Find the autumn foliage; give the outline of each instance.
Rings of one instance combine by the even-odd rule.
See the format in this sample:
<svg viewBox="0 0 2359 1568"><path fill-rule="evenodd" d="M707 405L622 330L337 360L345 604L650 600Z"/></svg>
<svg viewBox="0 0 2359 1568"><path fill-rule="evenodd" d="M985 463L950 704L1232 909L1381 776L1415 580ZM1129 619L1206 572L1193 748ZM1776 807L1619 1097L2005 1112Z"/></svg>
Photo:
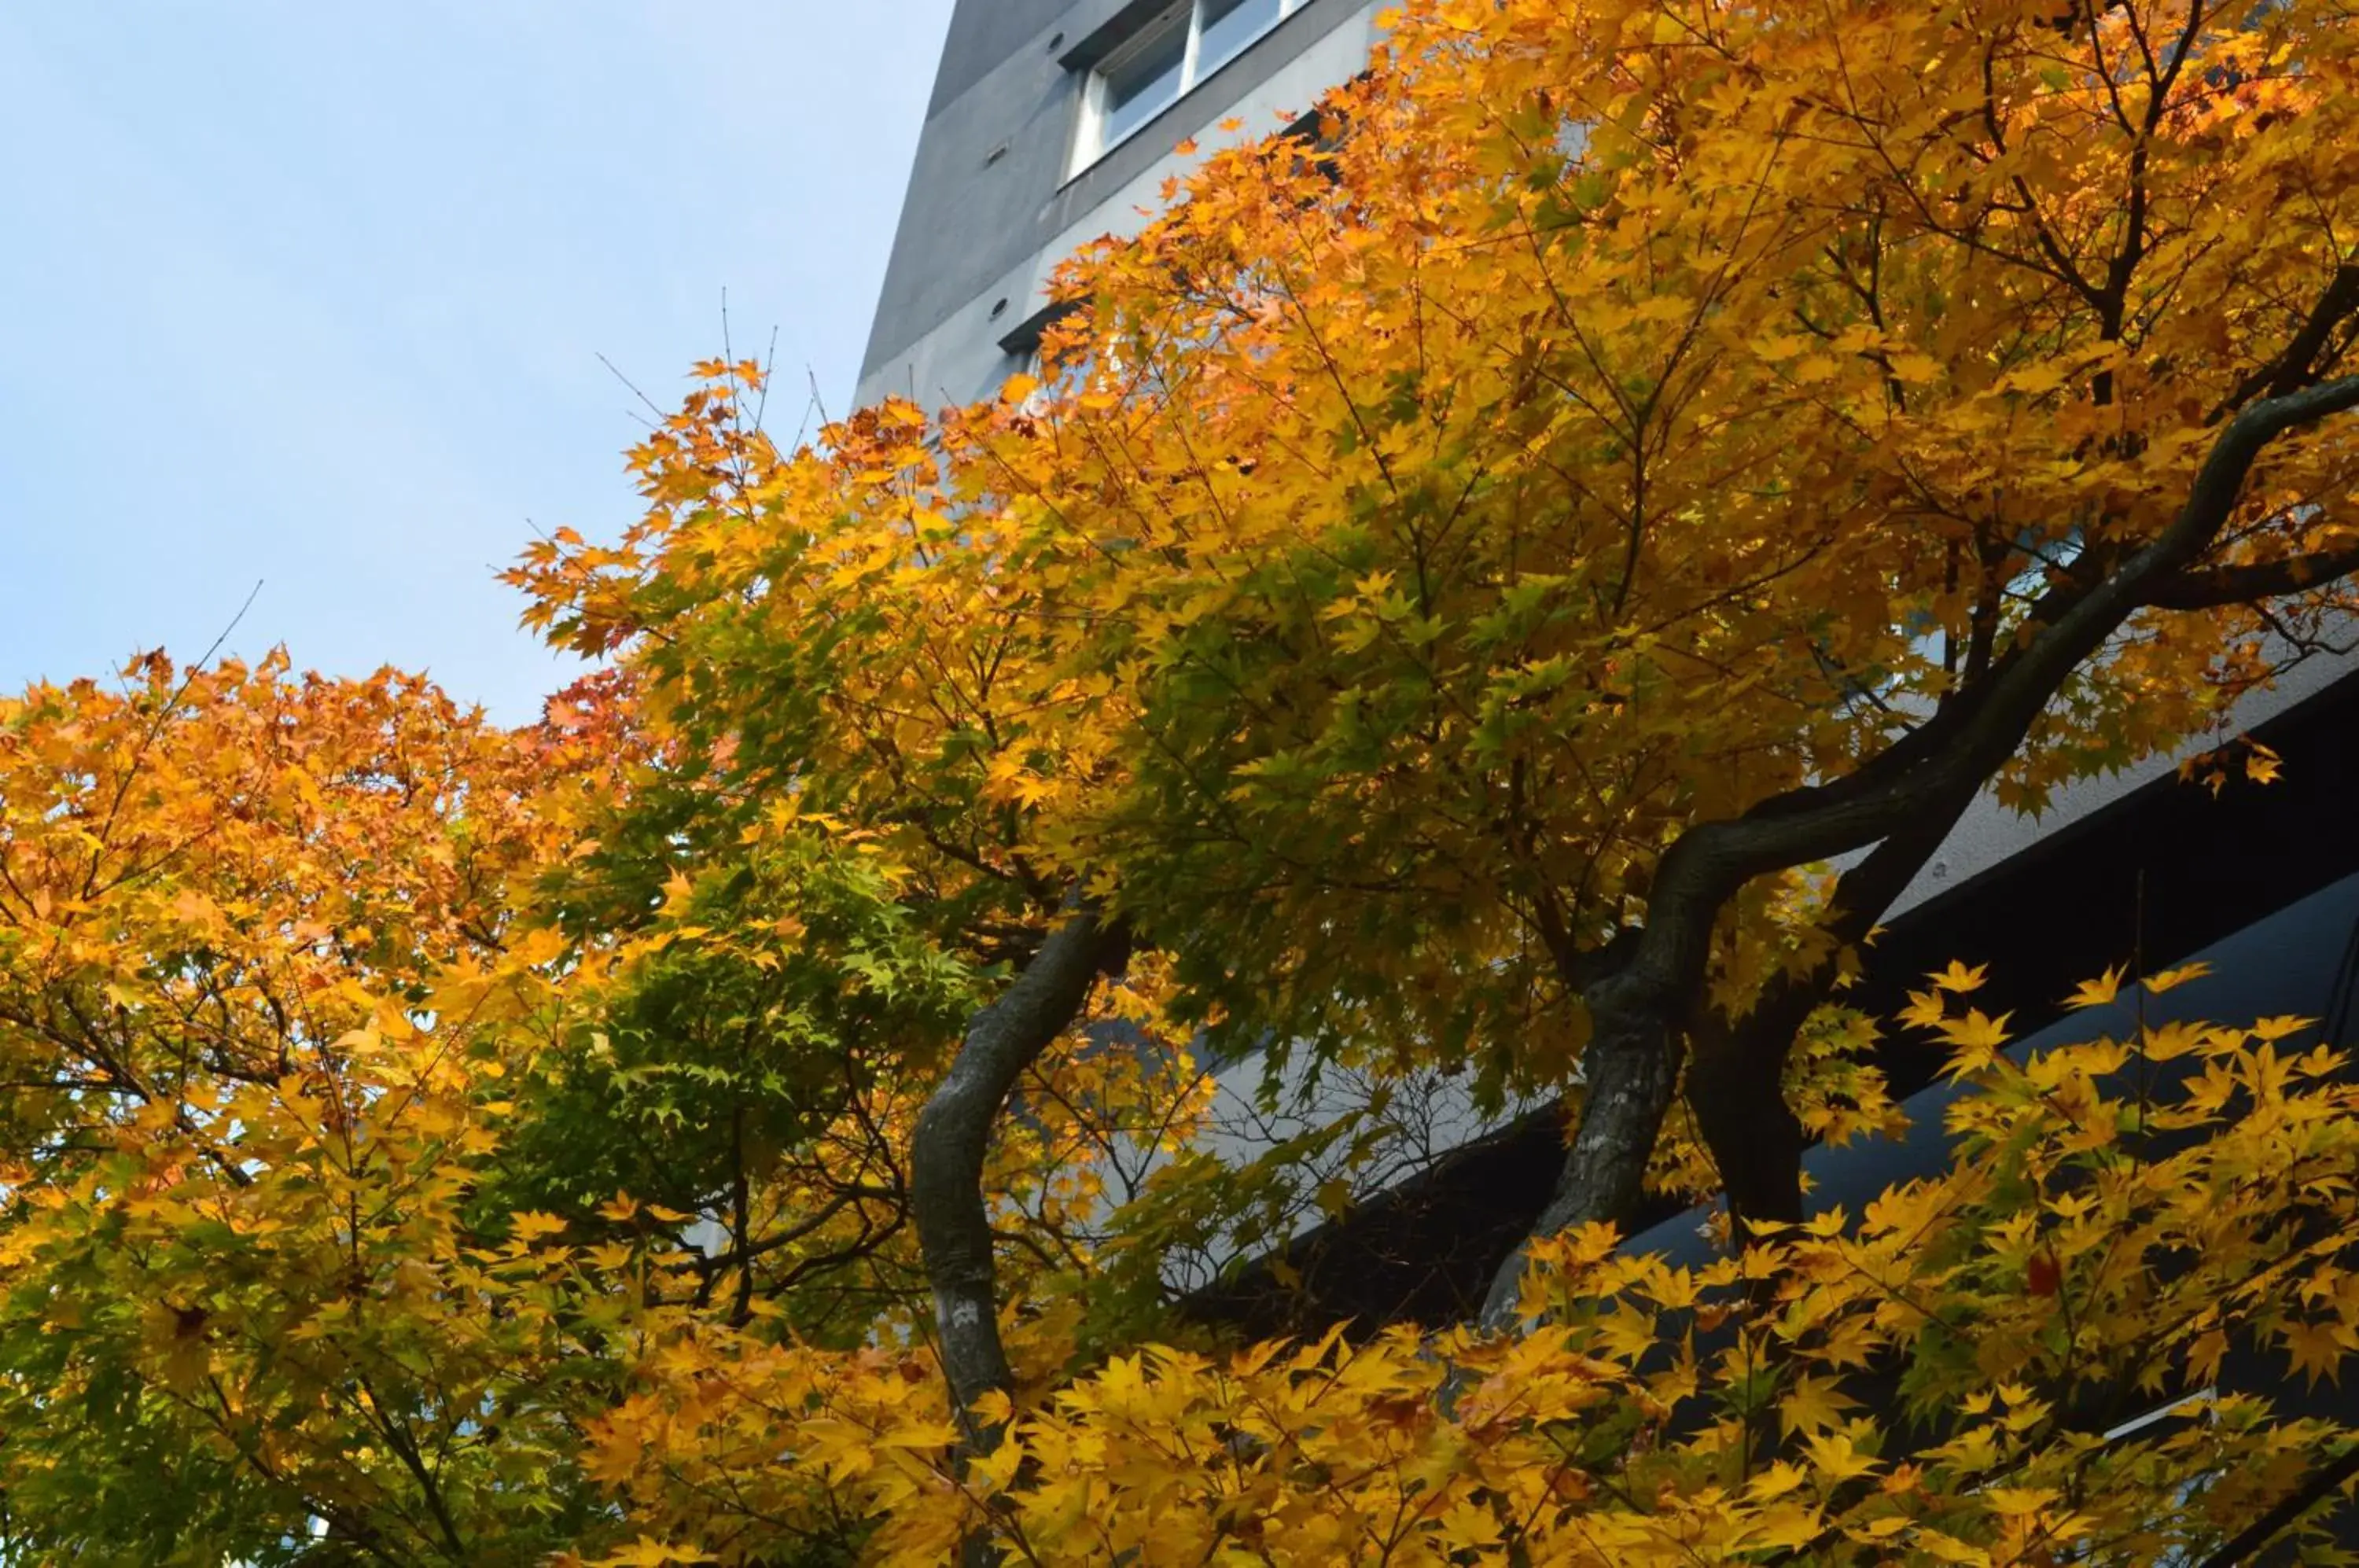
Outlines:
<svg viewBox="0 0 2359 1568"><path fill-rule="evenodd" d="M2298 1018L2160 1022L2140 1006L2196 974L2092 976L2080 1042L2027 1054L1953 966L1889 1019L1848 1006L1877 922L1977 796L2036 811L2077 781L2186 747L2349 624L2359 462L2359 20L2335 1L1733 5L1715 0L1418 0L1316 128L1212 157L1146 233L1077 259L1043 370L975 408L870 408L789 452L760 427L761 366L715 362L630 459L647 512L613 541L560 533L514 569L531 625L603 668L509 731L418 681L165 660L0 703L0 1563L2210 1563L2323 1542L2359 1442L2324 1398L2359 1345L2359 1105L2344 1042ZM1180 1260L1233 1271L1384 1162L1398 1105L1440 1079L1482 1108L1560 1104L1571 1137L1548 1209L1466 1323L1341 1323L1303 1342L1238 1343L1191 1308ZM1802 1146L1904 1131L1878 1053L1906 1035L1947 1064L1949 1163L1854 1212L1811 1212ZM1257 1081L1273 1101L1328 1073L1375 1085L1353 1116L1243 1152L1216 1135L1214 1076ZM1701 1262L1616 1250L1647 1192L1725 1201Z"/></svg>

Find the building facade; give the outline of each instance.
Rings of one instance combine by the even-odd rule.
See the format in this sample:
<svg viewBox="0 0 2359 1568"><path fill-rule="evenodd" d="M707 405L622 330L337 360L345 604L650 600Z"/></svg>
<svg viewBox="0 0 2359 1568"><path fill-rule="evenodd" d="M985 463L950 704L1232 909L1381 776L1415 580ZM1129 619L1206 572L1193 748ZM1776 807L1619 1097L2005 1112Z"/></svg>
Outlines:
<svg viewBox="0 0 2359 1568"><path fill-rule="evenodd" d="M1093 237L1136 231L1158 202L1164 182L1223 143L1276 130L1312 108L1322 93L1359 71L1374 41L1377 0L958 0L929 105L858 387L862 403L898 395L929 408L985 397L1028 361L1044 319L1048 286L1056 267ZM1192 158L1174 150L1188 140L1202 150Z"/></svg>
<svg viewBox="0 0 2359 1568"><path fill-rule="evenodd" d="M1047 287L1059 263L1096 236L1136 231L1190 162L1183 141L1205 149L1292 125L1365 62L1380 6L1370 0L958 0L859 385L863 402L898 394L929 408L985 397L1027 365L1048 314ZM2212 954L2223 979L2173 994L2172 1003L2224 1018L2299 1013L2347 1044L2359 972L2359 814L2347 804L2359 769L2359 685L2351 659L2304 659L2222 724L2218 742L2249 731L2285 758L2285 782L2211 793L2180 781L2169 757L2069 789L2036 821L1980 800L1889 914L1857 1000L1887 1017L1925 973L1956 960L1990 965L1991 987L1976 999L2025 1031L2098 1028L2103 1020L2062 1021L2059 1001L2079 982L2120 963L2152 970ZM1349 1218L1327 1222L1307 1207L1284 1267L1229 1280L1207 1308L1261 1330L1294 1327L1319 1314L1433 1321L1466 1311L1493 1269L1536 1219L1562 1159L1559 1116L1547 1106L1484 1122L1440 1083L1422 1118L1364 1181ZM1943 1159L1935 1051L1896 1039L1883 1063L1898 1092L1922 1091L1913 1138L1813 1155L1818 1190L1851 1201ZM1244 1063L1223 1086L1236 1153L1318 1120L1321 1105L1256 1105L1259 1068ZM1699 1215L1662 1214L1645 1244L1673 1252L1690 1246Z"/></svg>

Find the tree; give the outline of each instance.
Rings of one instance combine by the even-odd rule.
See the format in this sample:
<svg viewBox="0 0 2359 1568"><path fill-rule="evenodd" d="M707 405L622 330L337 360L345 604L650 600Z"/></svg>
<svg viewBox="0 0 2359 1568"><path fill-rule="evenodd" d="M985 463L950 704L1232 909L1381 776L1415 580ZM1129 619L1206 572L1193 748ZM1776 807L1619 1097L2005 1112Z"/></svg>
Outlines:
<svg viewBox="0 0 2359 1568"><path fill-rule="evenodd" d="M740 1526L797 1506L881 1518L874 1561L933 1563L980 1528L1015 1562L1517 1563L2239 1562L2301 1525L2316 1545L2320 1506L2354 1470L2359 1434L2313 1420L2284 1421L2256 1395L2209 1392L2234 1347L2281 1346L2300 1374L2324 1374L2350 1353L2359 1306L2347 1274L2354 1106L2345 1057L2291 1046L2299 1020L2144 1028L2016 1062L1951 975L1915 1007L1973 1088L1955 1110L1956 1164L1886 1195L1854 1222L1835 1214L1697 1270L1622 1255L1597 1225L1537 1244L1522 1308L1549 1324L1525 1336L1387 1334L1211 1354L1151 1345L1114 1357L1020 1412L997 1395L1009 1433L996 1452L962 1465L940 1382L882 1354L832 1362L791 1349L730 1365L742 1397L715 1398L707 1365L637 1394L602 1426L620 1472L651 1479L663 1455L693 1455L690 1486L641 1492L650 1522L679 1509L706 1530L614 1562L701 1562L718 1515ZM1767 1455L1749 1438L1765 1421L1783 1441ZM1462 1384L1445 1412L1436 1397L1451 1375ZM723 1559L761 1561L751 1541ZM2114 1434L2154 1406L2168 1413ZM732 1469L753 1453L784 1460Z"/></svg>
<svg viewBox="0 0 2359 1568"><path fill-rule="evenodd" d="M1864 1019L1838 1006L1876 920L1979 790L2034 811L2068 781L2175 748L2348 624L2359 262L2351 244L2359 30L2332 0L1739 7L1701 0L1420 0L1319 129L1217 157L1147 233L1079 262L1045 385L935 418L887 403L788 453L760 429L761 367L718 363L633 455L648 513L611 545L561 533L516 568L533 624L611 668L511 734L397 675L356 683L140 660L125 691L37 688L0 715L0 1552L41 1561L795 1563L1006 1556L1042 1562L2217 1561L2303 1530L2358 1462L2351 1430L2214 1387L2237 1356L2329 1377L2359 1345L2348 1064L2297 1020L2148 1026L2023 1061L1952 970L1910 1007L1965 1081L1954 1167L1851 1216L1805 1211L1801 1134L1886 1121ZM1161 1248L1247 1225L1270 1172L1226 1171L1199 1145L1208 1058L1253 1051L1402 1085L1418 1071L1566 1101L1577 1131L1546 1220L1500 1272L1480 1325L1238 1346L1180 1311ZM1646 1181L1725 1190L1734 1247L1697 1270L1614 1251ZM1351 1127L1280 1146L1271 1167L1364 1141ZM1684 1084L1701 1146L1665 1116Z"/></svg>
<svg viewBox="0 0 2359 1568"><path fill-rule="evenodd" d="M1042 571L1073 573L1094 613L1070 617L1071 657L1123 684L1139 733L1132 774L1099 815L1130 899L1207 909L1233 984L1347 1011L1344 1030L1555 1077L1580 1051L1583 1111L1546 1231L1628 1215L1680 1076L1740 1217L1799 1220L1799 1124L1773 1113L1794 1033L1979 789L2034 811L2066 779L2133 762L2213 724L2228 701L2315 647L2350 600L2354 378L2342 373L2359 304L2349 239L2350 27L2335 7L2042 4L1968 6L1444 5L1411 9L1318 149L1278 145L1224 158L1143 242L1107 249L1084 271L1093 377L1015 450L1009 506L1037 516ZM1820 888L1796 872L1862 855ZM1516 1299L1512 1264L1492 1297L1494 1323ZM1236 942L1237 909L1267 940Z"/></svg>
<svg viewBox="0 0 2359 1568"><path fill-rule="evenodd" d="M11 1562L520 1561L571 1536L588 1499L562 1484L577 1459L558 1370L581 1346L509 1215L474 1224L469 1196L504 1116L499 1083L529 1049L555 948L518 929L511 894L551 839L553 788L571 771L558 736L504 735L413 678L289 679L284 659L179 670L158 654L133 662L118 692L84 681L0 704L0 1554Z"/></svg>
<svg viewBox="0 0 2359 1568"><path fill-rule="evenodd" d="M974 1004L974 975L924 931L913 876L867 834L773 797L745 811L643 726L628 682L603 678L557 698L542 725L502 732L414 678L290 679L283 659L179 670L158 654L133 662L121 689L35 687L0 717L0 1557L12 1562L524 1563L612 1543L622 1522L599 1492L584 1432L643 1377L687 1365L695 1343L758 1350L784 1334L840 1351L901 1321L922 1290L904 1194L909 1134L941 1047ZM1098 1146L1127 1123L1183 1138L1193 1078L1128 1051L1051 1054L1025 1077L1031 1114L989 1152L995 1233L1041 1260L1004 1272L1020 1289L1093 1234ZM1145 974L1085 1015L1106 1023L1143 1007Z"/></svg>
<svg viewBox="0 0 2359 1568"><path fill-rule="evenodd" d="M1328 103L1317 144L1282 139L1216 158L1143 238L1102 246L1066 277L1077 310L1050 343L1060 380L927 426L907 407L875 412L825 457L747 468L726 437L667 474L692 493L614 553L552 551L525 574L585 647L661 641L652 659L714 724L773 738L785 648L838 709L791 765L813 789L930 800L975 814L946 845L1022 891L1036 935L1070 898L1076 916L1011 996L1044 1003L1027 1029L995 1012L970 1037L977 1063L1040 1050L1114 941L1172 953L1199 1012L1242 1036L1341 1057L1475 1064L1493 1085L1577 1086L1578 1130L1539 1234L1629 1215L1681 1081L1741 1225L1799 1220L1801 1126L1782 1097L1802 1023L1834 996L1866 935L1980 789L2035 811L2063 783L2175 746L2328 637L2350 606L2354 377L2341 373L2359 313L2351 227L2352 30L2335 5L2190 4L1766 6L1511 3L1410 6L1364 78ZM951 1358L962 1404L1007 1376L988 1332L982 1233L943 1220L930 1254L947 1334L979 1320L981 1341ZM960 1157L936 1198L963 1214L1004 1070L940 1109ZM1502 1326L1519 1297L1511 1258L1485 1312Z"/></svg>

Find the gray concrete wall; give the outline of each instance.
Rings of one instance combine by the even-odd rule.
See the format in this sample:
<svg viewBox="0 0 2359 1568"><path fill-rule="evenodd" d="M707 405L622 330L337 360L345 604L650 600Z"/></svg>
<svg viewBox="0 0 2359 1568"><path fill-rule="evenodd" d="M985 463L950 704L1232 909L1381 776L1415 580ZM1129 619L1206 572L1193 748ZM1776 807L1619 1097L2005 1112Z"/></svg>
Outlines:
<svg viewBox="0 0 2359 1568"><path fill-rule="evenodd" d="M1015 368L997 343L1038 307L1054 267L1099 234L1132 231L1157 202L1162 180L1187 166L1173 148L1191 137L1204 154L1231 137L1215 127L1232 115L1245 122L1235 136L1267 133L1313 106L1321 92L1348 79L1364 65L1372 38L1373 0L1313 0L1132 137L1068 180L1093 42L1117 34L1170 0L960 0L920 142L864 366L860 400L898 394L928 406L986 397Z"/></svg>
<svg viewBox="0 0 2359 1568"><path fill-rule="evenodd" d="M2036 818L2001 806L1991 789L1982 791L1930 861L1886 913L1891 920L1990 870L2036 844L2043 836L2086 817L2174 771L2182 760L2228 743L2359 670L2359 657L2322 653L2296 661L2288 649L2276 649L2283 672L2274 686L2253 692L2225 713L2212 734L2114 773L2082 779L2057 790L2045 813Z"/></svg>

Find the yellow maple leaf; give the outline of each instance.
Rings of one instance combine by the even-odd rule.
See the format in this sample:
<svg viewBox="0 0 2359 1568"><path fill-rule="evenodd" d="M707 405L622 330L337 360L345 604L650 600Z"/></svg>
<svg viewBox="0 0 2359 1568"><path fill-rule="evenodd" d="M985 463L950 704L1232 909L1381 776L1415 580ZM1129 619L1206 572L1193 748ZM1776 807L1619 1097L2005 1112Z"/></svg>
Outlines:
<svg viewBox="0 0 2359 1568"><path fill-rule="evenodd" d="M1986 981L1987 964L1968 967L1960 961L1952 960L1946 969L1931 974L1928 977L1936 988L1963 995L1980 988Z"/></svg>
<svg viewBox="0 0 2359 1568"><path fill-rule="evenodd" d="M1874 1472L1882 1463L1874 1456L1858 1453L1849 1434L1840 1432L1828 1432L1806 1439L1806 1448L1812 1464L1829 1482L1837 1483Z"/></svg>
<svg viewBox="0 0 2359 1568"><path fill-rule="evenodd" d="M1842 1393L1837 1377L1804 1375L1797 1377L1792 1388L1777 1403L1781 1428L1786 1435L1822 1432L1839 1425L1847 1410L1857 1403Z"/></svg>
<svg viewBox="0 0 2359 1568"><path fill-rule="evenodd" d="M2147 977L2143 983L2149 992L2158 995L2168 992L2193 980L2206 976L2212 973L2209 964L2198 962L2163 972Z"/></svg>
<svg viewBox="0 0 2359 1568"><path fill-rule="evenodd" d="M2105 1005L2114 1000L2125 974L2123 966L2114 965L2096 979L2082 981L2064 1004L2067 1007L2076 1009Z"/></svg>
<svg viewBox="0 0 2359 1568"><path fill-rule="evenodd" d="M560 1234L567 1228L567 1221L556 1215L538 1212L522 1212L514 1215L511 1222L512 1231L517 1240L528 1243Z"/></svg>
<svg viewBox="0 0 2359 1568"><path fill-rule="evenodd" d="M1940 1027L1940 1032L1947 1042L1965 1052L1985 1058L2005 1046L2010 1038L2007 1026L2012 1014L2003 1014L1994 1019L1978 1009L1970 1009L1963 1018L1945 1020Z"/></svg>

